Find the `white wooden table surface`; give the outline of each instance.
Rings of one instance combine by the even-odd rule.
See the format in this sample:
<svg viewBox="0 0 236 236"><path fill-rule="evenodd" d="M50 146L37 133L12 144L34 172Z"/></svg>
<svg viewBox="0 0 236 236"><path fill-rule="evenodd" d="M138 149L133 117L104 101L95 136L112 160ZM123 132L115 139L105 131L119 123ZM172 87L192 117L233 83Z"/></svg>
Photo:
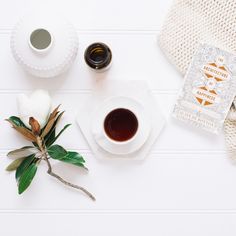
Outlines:
<svg viewBox="0 0 236 236"><path fill-rule="evenodd" d="M165 16L171 4L172 0L50 0L0 0L0 82L0 152L1 156L0 167L0 235L6 236L15 234L20 235L121 235L210 236L236 236L236 167L231 164L226 155L223 136L214 136L188 128L170 118L170 114L178 90L181 86L182 78L167 61L157 46L156 39ZM87 99L93 85L101 75L96 76L88 70L83 60L83 52L88 44L95 41L107 42L111 46L114 56L113 66L106 74L107 79L140 79L147 80L167 119L167 125L150 154L144 162L132 161L99 161L95 159L74 121L77 107ZM21 92L28 93L37 88L43 88L51 91L55 104L61 103L67 112L62 123L73 122L74 126L63 135L59 142L66 147L78 150L84 155L90 170L89 174L82 173L75 167L55 162L54 169L67 179L85 186L96 195L98 201L92 202L77 192L66 188L46 174L46 166L41 166L31 187L23 196L18 196L13 174L6 173L4 170L9 161L5 156L8 151L26 144L15 133L3 119L16 113L16 95ZM59 78L46 80L37 79L25 74L12 58L9 46L11 29L20 16L30 8L42 6L64 12L78 30L80 44L77 61L69 73Z"/></svg>

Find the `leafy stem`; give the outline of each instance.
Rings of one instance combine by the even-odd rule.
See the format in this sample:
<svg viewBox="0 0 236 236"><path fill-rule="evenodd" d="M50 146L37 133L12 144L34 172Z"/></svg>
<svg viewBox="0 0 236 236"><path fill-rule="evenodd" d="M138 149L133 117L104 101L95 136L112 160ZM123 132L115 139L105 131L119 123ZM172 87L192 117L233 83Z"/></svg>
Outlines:
<svg viewBox="0 0 236 236"><path fill-rule="evenodd" d="M90 192L83 187L73 184L65 180L61 177L53 172L52 169L51 165L48 159L45 159L46 162L48 166L48 170L47 173L53 177L54 177L59 180L59 181L67 186L77 189L85 193L91 200L95 201L96 199Z"/></svg>
<svg viewBox="0 0 236 236"><path fill-rule="evenodd" d="M95 197L88 191L84 188L80 186L71 183L65 180L60 176L58 174L54 173L50 161L51 158L55 160L74 165L88 170L85 164L85 160L79 153L65 150L61 145L54 144L61 135L70 125L70 124L65 125L63 129L56 135L56 128L59 121L64 113L59 111L59 106L57 106L50 115L45 126L41 128L39 122L35 118L31 117L29 119L29 124L31 129L27 128L20 118L15 116L12 116L7 120L18 133L28 141L29 141L33 144L30 146L26 146L19 149L14 150L8 153L8 157L16 159L5 169L8 171L15 171L15 177L17 181L18 187L18 193L21 194L29 187L37 172L37 168L41 161L46 161L48 169L47 173L65 185L70 187L81 191L94 201L95 201Z"/></svg>
<svg viewBox="0 0 236 236"><path fill-rule="evenodd" d="M79 190L85 193L88 197L94 201L97 199L87 190L83 187L73 184L65 180L60 176L53 172L51 164L49 160L47 150L43 142L42 137L41 139L39 135L37 138L37 143L40 150L42 154L43 158L43 160L47 163L48 169L47 173L51 176L55 178L65 185Z"/></svg>

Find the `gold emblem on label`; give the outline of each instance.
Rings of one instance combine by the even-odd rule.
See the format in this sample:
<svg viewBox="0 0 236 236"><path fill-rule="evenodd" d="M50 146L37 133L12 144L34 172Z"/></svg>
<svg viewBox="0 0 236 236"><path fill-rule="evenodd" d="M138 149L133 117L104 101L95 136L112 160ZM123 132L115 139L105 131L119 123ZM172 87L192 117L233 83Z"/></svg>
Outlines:
<svg viewBox="0 0 236 236"><path fill-rule="evenodd" d="M217 101L218 95L216 90L217 84L225 81L230 79L230 74L224 64L225 60L223 56L219 56L214 63L209 63L203 66L202 70L205 80L206 78L205 85L194 89L193 93L199 103L204 106L208 106L213 104Z"/></svg>

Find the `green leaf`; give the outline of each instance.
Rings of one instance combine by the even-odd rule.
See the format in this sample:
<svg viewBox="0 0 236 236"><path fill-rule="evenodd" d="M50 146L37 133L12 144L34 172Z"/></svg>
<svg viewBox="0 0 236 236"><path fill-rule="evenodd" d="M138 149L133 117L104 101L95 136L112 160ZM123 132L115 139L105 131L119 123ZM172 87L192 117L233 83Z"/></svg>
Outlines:
<svg viewBox="0 0 236 236"><path fill-rule="evenodd" d="M54 145L49 148L48 149L48 154L49 154L51 158L67 163L82 167L86 169L87 169L84 164L85 162L84 158L78 153L76 152L68 152L62 147L58 145Z"/></svg>
<svg viewBox="0 0 236 236"><path fill-rule="evenodd" d="M28 188L32 181L37 171L37 164L35 163L31 163L28 167L22 174L19 180L18 185L18 193L21 194Z"/></svg>
<svg viewBox="0 0 236 236"><path fill-rule="evenodd" d="M8 120L14 123L15 125L19 127L23 127L28 129L25 125L21 120L20 118L15 116L11 116Z"/></svg>
<svg viewBox="0 0 236 236"><path fill-rule="evenodd" d="M61 135L70 125L71 127L71 124L66 124L68 125L65 125L63 129L59 132L57 136L56 137L54 133L54 138L53 136L46 142L46 146L50 147L54 142L55 144L55 142Z"/></svg>
<svg viewBox="0 0 236 236"><path fill-rule="evenodd" d="M72 160L76 160L78 162L85 163L85 161L83 157L78 153L76 152L69 151L68 150L67 155L66 157Z"/></svg>
<svg viewBox="0 0 236 236"><path fill-rule="evenodd" d="M28 146L18 149L15 150L8 153L7 156L11 158L19 158L28 156L34 154L36 154L39 150L32 146Z"/></svg>
<svg viewBox="0 0 236 236"><path fill-rule="evenodd" d="M26 169L28 168L35 159L35 154L34 154L32 155L31 155L25 158L25 159L20 165L17 169L15 175L16 180L18 180Z"/></svg>
<svg viewBox="0 0 236 236"><path fill-rule="evenodd" d="M62 159L59 160L70 164L71 164L82 167L86 169L87 169L84 164L85 162L84 158L78 153L76 152L68 152L66 156Z"/></svg>
<svg viewBox="0 0 236 236"><path fill-rule="evenodd" d="M52 140L55 139L56 133L55 127L54 129L49 132L49 133L45 138L45 143L46 147L50 147L53 143Z"/></svg>
<svg viewBox="0 0 236 236"><path fill-rule="evenodd" d="M14 171L19 167L26 157L22 157L22 158L17 159L13 161L10 165L7 166L6 171Z"/></svg>
<svg viewBox="0 0 236 236"><path fill-rule="evenodd" d="M54 145L52 146L47 149L48 153L53 159L57 159L57 160L62 158L66 156L67 155L67 151L62 147L58 145Z"/></svg>

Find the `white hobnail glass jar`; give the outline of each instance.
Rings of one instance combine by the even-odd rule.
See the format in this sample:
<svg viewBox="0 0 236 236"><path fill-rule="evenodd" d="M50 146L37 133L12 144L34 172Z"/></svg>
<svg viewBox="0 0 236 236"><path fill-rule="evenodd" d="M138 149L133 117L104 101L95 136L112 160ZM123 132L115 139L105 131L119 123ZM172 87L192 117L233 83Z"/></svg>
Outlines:
<svg viewBox="0 0 236 236"><path fill-rule="evenodd" d="M43 78L48 78L57 76L68 70L76 58L78 49L78 39L76 31L71 24L60 15L59 14L36 11L38 12L31 13L22 18L16 25L12 32L11 39L11 48L13 55L16 60L26 71L35 76Z"/></svg>

